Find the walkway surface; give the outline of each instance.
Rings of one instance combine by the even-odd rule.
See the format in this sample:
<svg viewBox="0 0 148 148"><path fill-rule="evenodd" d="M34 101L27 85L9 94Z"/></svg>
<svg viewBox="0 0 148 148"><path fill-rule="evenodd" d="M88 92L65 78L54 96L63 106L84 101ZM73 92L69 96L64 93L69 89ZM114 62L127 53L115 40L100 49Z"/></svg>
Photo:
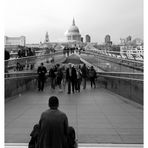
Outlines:
<svg viewBox="0 0 148 148"><path fill-rule="evenodd" d="M49 96L53 95L57 95L59 99L60 104L59 109L63 111L67 114L69 120L69 124L75 128L77 134L78 142L81 143L102 143L125 144L143 144L143 107L131 101L129 101L125 98L111 92L105 89L98 86L96 89L92 89L88 84L86 90L82 90L78 93L68 95L66 90L63 92L59 92L58 88L56 91L52 91L47 86L44 92L39 92L35 89L34 92L27 92L15 97L9 101L5 102L5 143L28 143L30 139L29 133L30 134L34 125L34 124L38 123L41 113L48 108L48 102Z"/></svg>

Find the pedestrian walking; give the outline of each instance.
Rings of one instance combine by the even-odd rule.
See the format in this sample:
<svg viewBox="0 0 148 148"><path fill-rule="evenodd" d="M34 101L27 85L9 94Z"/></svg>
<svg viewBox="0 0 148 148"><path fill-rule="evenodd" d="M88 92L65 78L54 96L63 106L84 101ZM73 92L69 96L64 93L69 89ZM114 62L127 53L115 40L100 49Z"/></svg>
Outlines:
<svg viewBox="0 0 148 148"><path fill-rule="evenodd" d="M44 86L45 80L46 79L45 75L47 72L47 70L43 63L40 63L42 64L38 67L37 71L38 75L38 91L43 91L44 90Z"/></svg>
<svg viewBox="0 0 148 148"><path fill-rule="evenodd" d="M81 69L82 73L82 79L83 85L83 89L86 89L86 82L88 74L88 67L87 69L86 64L84 64Z"/></svg>
<svg viewBox="0 0 148 148"><path fill-rule="evenodd" d="M72 89L73 94L75 91L75 87L76 75L76 71L74 67L73 68L71 64L69 64L69 68L67 68L66 73L66 79L68 83L68 94L72 93L71 92L71 87Z"/></svg>
<svg viewBox="0 0 148 148"><path fill-rule="evenodd" d="M51 88L54 89L55 89L55 80L56 76L54 67L53 65L49 71L49 75L51 84Z"/></svg>
<svg viewBox="0 0 148 148"><path fill-rule="evenodd" d="M81 70L77 64L76 71L76 76L75 87L76 91L80 92L80 86L81 82L82 74Z"/></svg>
<svg viewBox="0 0 148 148"><path fill-rule="evenodd" d="M64 65L62 68L63 75L62 84L64 90L65 90L66 84L66 67Z"/></svg>
<svg viewBox="0 0 148 148"><path fill-rule="evenodd" d="M61 84L63 77L63 73L61 67L59 66L57 70L57 76L56 74L57 83L58 87L59 86L60 91L63 91L61 90L62 86L61 88Z"/></svg>
<svg viewBox="0 0 148 148"><path fill-rule="evenodd" d="M89 77L91 84L91 89L94 85L94 88L96 88L96 83L95 82L96 76L96 72L93 66L92 65L89 71Z"/></svg>

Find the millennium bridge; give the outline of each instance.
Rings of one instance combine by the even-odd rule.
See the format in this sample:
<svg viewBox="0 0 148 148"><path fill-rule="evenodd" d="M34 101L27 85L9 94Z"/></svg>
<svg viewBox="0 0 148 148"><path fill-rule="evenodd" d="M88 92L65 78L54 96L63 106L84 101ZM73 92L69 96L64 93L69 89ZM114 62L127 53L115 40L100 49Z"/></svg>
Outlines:
<svg viewBox="0 0 148 148"><path fill-rule="evenodd" d="M41 113L48 108L47 103L50 95L57 95L59 99L59 108L67 114L68 118L69 124L75 128L78 143L78 147L83 148L100 147L135 148L142 148L143 146L143 93L143 61L131 59L127 59L120 57L114 57L100 52L87 49L79 54L77 53L72 54L68 57L63 55L63 51L60 50L50 54L37 56L27 57L4 61L7 63L8 73L5 73L5 148L27 148L30 138L30 134L35 123L38 123ZM50 80L47 79L44 92L38 92L37 85L37 67L43 62L48 71L52 65L57 63L64 64L66 60L70 63L77 63L82 62L89 66L93 65L97 73L97 78L96 80L97 86L94 90L90 86L90 82L87 81L86 89L81 89L80 93L71 94L67 94L67 86L62 92L57 89L53 91L50 87ZM33 65L32 69L27 68L22 71L16 71L15 68L17 63L28 65ZM54 58L54 62L50 61Z"/></svg>

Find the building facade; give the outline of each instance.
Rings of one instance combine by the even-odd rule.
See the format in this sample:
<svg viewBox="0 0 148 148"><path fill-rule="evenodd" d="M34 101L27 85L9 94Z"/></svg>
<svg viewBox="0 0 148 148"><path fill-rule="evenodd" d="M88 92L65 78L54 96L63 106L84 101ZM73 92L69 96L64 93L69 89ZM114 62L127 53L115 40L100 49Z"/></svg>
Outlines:
<svg viewBox="0 0 148 148"><path fill-rule="evenodd" d="M131 36L130 36L125 39L119 39L121 40L120 49L120 53L123 57L125 55L130 59L132 58L133 60L133 57L137 59L143 59L144 57L144 53L143 42L142 40L137 38L132 41L131 38Z"/></svg>
<svg viewBox="0 0 148 148"><path fill-rule="evenodd" d="M26 40L25 36L15 37L11 37L5 36L5 42L4 40L5 45L10 45L15 46L13 45L17 46L15 45L25 46L26 44Z"/></svg>
<svg viewBox="0 0 148 148"><path fill-rule="evenodd" d="M111 39L110 35L106 35L105 38L105 43L107 43L111 41Z"/></svg>
<svg viewBox="0 0 148 148"><path fill-rule="evenodd" d="M90 43L91 42L91 38L90 35L87 34L85 37L85 41L86 43Z"/></svg>
<svg viewBox="0 0 148 148"><path fill-rule="evenodd" d="M112 43L110 35L106 35L105 38L105 44L110 46L111 44L112 46Z"/></svg>
<svg viewBox="0 0 148 148"><path fill-rule="evenodd" d="M81 33L80 35L79 28L75 25L75 21L73 18L72 26L70 26L70 28L66 31L65 36L66 34L67 41L71 42L76 41L80 41L81 43Z"/></svg>
<svg viewBox="0 0 148 148"><path fill-rule="evenodd" d="M26 47L31 48L40 48L40 44L26 44Z"/></svg>

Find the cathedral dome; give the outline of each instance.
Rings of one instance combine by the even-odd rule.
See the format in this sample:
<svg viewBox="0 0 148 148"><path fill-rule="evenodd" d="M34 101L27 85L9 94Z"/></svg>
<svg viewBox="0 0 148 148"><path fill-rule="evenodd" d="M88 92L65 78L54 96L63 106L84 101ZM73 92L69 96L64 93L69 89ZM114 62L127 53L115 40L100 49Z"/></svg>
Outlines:
<svg viewBox="0 0 148 148"><path fill-rule="evenodd" d="M81 36L79 32L79 28L75 25L75 21L73 18L73 22L69 29L67 30L65 34L67 38L70 42L71 39L72 41L75 40L80 41Z"/></svg>
<svg viewBox="0 0 148 148"><path fill-rule="evenodd" d="M71 28L68 29L68 33L79 33L79 30L77 26L73 25L69 27Z"/></svg>

